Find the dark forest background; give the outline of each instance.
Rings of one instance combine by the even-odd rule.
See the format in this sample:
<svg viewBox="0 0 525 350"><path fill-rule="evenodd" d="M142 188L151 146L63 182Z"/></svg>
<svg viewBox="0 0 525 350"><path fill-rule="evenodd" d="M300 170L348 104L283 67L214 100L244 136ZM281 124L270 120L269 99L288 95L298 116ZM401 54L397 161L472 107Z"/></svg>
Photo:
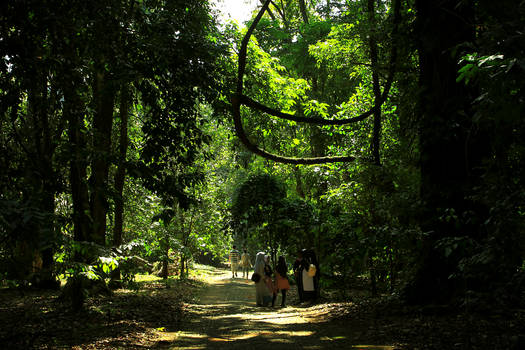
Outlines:
<svg viewBox="0 0 525 350"><path fill-rule="evenodd" d="M91 285L118 286L131 282L136 272L154 265L163 277L175 272L183 279L194 262L220 264L233 243L252 251L264 250L293 257L300 248L314 248L319 258L322 287L344 291L363 280L371 295L395 295L408 304L488 305L525 307L525 129L524 125L525 39L525 3L511 0L421 1L278 0L270 4L262 16L242 25L219 22L209 1L156 0L26 1L8 0L0 4L0 275L3 288L70 288L74 306L80 308ZM254 20L258 27L246 35Z"/></svg>

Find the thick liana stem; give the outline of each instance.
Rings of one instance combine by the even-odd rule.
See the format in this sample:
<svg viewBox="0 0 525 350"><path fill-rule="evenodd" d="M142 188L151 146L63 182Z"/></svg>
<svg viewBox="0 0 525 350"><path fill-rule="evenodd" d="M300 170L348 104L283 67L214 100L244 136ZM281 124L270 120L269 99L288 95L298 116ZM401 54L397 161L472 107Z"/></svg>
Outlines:
<svg viewBox="0 0 525 350"><path fill-rule="evenodd" d="M244 76L246 67L247 49L249 40L260 20L269 7L271 0L266 0L244 36L239 51L237 85L236 93L232 100L233 116L236 133L239 138L249 151L263 157L277 162L291 164L316 164L354 161L356 157L350 156L328 157L298 158L288 157L278 155L265 151L250 141L244 130L241 119L240 106L245 105L276 117L283 119L319 125L344 125L361 121L373 114L377 117L380 113L381 106L387 98L394 79L396 60L397 62L397 50L394 42L392 46L388 76L382 92L380 90L378 73L374 70L375 83L374 94L375 95L374 106L370 110L356 117L344 119L327 119L315 117L301 117L279 111L264 105L244 95L243 90ZM392 36L393 40L397 35L397 30L400 20L400 0L394 0L394 10ZM377 62L377 51L375 60Z"/></svg>
<svg viewBox="0 0 525 350"><path fill-rule="evenodd" d="M318 164L340 162L349 162L355 160L355 157L350 156L332 157L299 158L286 157L270 153L261 149L249 140L243 129L240 116L240 106L239 99L236 95L232 100L233 108L233 116L236 132L239 138L248 150L255 154L263 157L267 159L282 163L291 164Z"/></svg>
<svg viewBox="0 0 525 350"><path fill-rule="evenodd" d="M369 37L370 55L370 60L372 68L372 77L374 100L374 105L376 106L380 105L381 97L381 91L379 79L379 75L377 70L378 60L378 50L375 31L376 25L374 0L368 0L368 6L370 30L371 30ZM381 108L375 108L373 115L373 135L371 147L374 164L379 165L381 164L380 157L380 148L381 126Z"/></svg>

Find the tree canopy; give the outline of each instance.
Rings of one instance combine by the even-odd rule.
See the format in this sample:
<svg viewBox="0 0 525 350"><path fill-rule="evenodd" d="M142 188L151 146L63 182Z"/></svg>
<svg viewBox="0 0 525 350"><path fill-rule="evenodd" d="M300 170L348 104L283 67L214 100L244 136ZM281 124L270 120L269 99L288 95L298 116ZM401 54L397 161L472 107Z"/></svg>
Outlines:
<svg viewBox="0 0 525 350"><path fill-rule="evenodd" d="M261 250L293 257L302 248L314 249L320 260L323 287L345 289L354 281L364 278L373 296L388 291L411 303L462 303L474 294L481 300L524 303L519 291L525 288L524 92L525 72L524 4L513 1L391 0L384 1L302 0L261 1L247 23L220 22L210 1L154 0L112 1L7 1L0 6L0 274L4 286L59 287L61 281L85 289L82 279L130 283L141 266L160 266L164 277L175 273L184 279L193 261L220 264L233 244L247 248L253 255Z"/></svg>

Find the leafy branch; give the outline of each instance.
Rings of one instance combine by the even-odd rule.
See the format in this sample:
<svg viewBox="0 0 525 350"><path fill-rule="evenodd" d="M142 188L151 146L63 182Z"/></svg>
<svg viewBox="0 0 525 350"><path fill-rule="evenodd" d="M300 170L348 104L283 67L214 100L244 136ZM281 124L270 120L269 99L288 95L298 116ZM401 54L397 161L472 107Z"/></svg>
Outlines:
<svg viewBox="0 0 525 350"><path fill-rule="evenodd" d="M390 57L388 77L383 88L383 92L377 95L376 101L375 105L366 112L356 117L344 119L327 119L316 117L303 117L279 111L264 105L254 100L243 94L243 83L246 66L247 48L250 37L264 14L268 10L271 0L267 0L263 5L243 38L239 52L238 64L237 87L235 96L232 98L233 114L234 123L237 135L243 144L253 153L263 157L277 162L291 164L316 164L340 162L350 162L355 160L355 156L346 156L302 158L287 157L271 153L261 148L250 141L245 132L242 123L240 112L240 106L243 105L253 108L278 118L299 122L321 125L343 125L362 121L371 115L379 113L381 107L387 98L394 79L395 69L397 58L397 46L393 44ZM400 19L400 0L394 0L394 14L393 21L392 38L396 38Z"/></svg>

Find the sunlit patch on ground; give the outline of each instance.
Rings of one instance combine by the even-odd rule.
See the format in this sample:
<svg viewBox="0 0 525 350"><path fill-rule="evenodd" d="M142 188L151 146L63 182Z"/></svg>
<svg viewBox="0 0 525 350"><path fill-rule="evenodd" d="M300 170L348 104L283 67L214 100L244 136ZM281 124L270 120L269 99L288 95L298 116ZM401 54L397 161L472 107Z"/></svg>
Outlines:
<svg viewBox="0 0 525 350"><path fill-rule="evenodd" d="M278 335L293 336L291 335L298 337L305 337L310 336L315 332L311 331L276 331L278 332L274 332Z"/></svg>
<svg viewBox="0 0 525 350"><path fill-rule="evenodd" d="M262 337L267 338L269 342L276 343L290 343L289 337L293 336L296 337L305 337L309 336L313 334L313 332L309 331L298 332L278 331L273 332L269 331L262 331L258 332L247 332L243 334L235 336L225 337L211 337L207 338L208 341L213 342L232 342L241 340L245 340L257 337Z"/></svg>
<svg viewBox="0 0 525 350"><path fill-rule="evenodd" d="M182 346L172 347L169 349L178 350L197 350L206 349L208 348L207 345L190 345L188 346Z"/></svg>
<svg viewBox="0 0 525 350"><path fill-rule="evenodd" d="M252 281L241 279L232 279L229 272L223 271L223 275L205 275L205 282L210 284L199 297L197 303L186 304L187 320L183 324L183 330L172 334L164 334L159 337L160 342L170 341L170 349L246 349L250 350L263 349L275 350L280 349L351 349L353 335L350 330L343 325L330 334L326 332L326 322L332 315L334 309L325 305L293 305L283 308L277 307L256 307L255 302L255 288ZM392 350L393 346L375 346L365 345L361 349ZM280 295L275 304L280 304Z"/></svg>
<svg viewBox="0 0 525 350"><path fill-rule="evenodd" d="M228 314L222 314L206 317L210 320L233 319L249 321L256 321L268 323L279 324L302 324L307 322L299 313L295 312L284 313L268 312L263 313L249 314L246 313Z"/></svg>
<svg viewBox="0 0 525 350"><path fill-rule="evenodd" d="M160 341L173 341L179 339L185 338L190 339L203 339L207 337L205 334L190 332L183 331L171 332L161 330L157 330L155 333L159 338Z"/></svg>

